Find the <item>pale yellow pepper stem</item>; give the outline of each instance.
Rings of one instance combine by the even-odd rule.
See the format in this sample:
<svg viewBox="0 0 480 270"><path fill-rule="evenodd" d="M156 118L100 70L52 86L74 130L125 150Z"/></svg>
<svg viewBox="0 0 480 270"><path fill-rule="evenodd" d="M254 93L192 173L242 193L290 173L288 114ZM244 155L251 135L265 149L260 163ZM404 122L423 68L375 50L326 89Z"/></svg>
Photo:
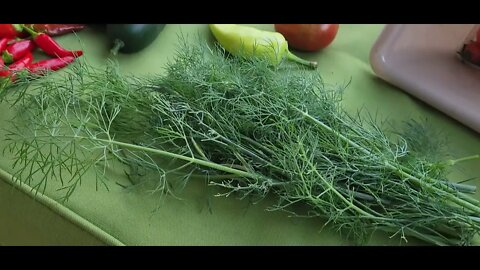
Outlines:
<svg viewBox="0 0 480 270"><path fill-rule="evenodd" d="M316 69L318 65L319 64L315 61L310 61L300 58L292 53L290 52L288 52L287 55L287 59L291 60L296 62L310 67L314 69Z"/></svg>

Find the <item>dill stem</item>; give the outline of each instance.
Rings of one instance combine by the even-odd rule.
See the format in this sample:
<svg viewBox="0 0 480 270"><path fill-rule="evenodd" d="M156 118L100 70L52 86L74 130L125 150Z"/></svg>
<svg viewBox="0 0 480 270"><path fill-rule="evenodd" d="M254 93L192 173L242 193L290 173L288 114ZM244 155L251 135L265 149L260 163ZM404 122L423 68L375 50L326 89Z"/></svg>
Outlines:
<svg viewBox="0 0 480 270"><path fill-rule="evenodd" d="M459 183L452 182L448 182L447 184L452 187L461 192L466 193L472 193L472 194L476 192L476 186L463 184Z"/></svg>
<svg viewBox="0 0 480 270"><path fill-rule="evenodd" d="M457 204L466 208L480 215L480 207L477 206L478 202L472 198L461 193L457 193L459 197L456 197L450 193L444 190L435 187L430 185L427 185L421 180L417 177L409 173L405 172L405 168L399 167L392 165L389 161L385 160L384 163L387 168L391 169L402 176L412 180L416 184L428 189L429 190L437 191L445 194L449 199ZM346 137L312 116L309 114L295 107L293 108L306 118L330 132L331 132L352 146L363 152L363 153L368 155L372 155L372 153L363 147L356 143L352 141ZM454 189L445 184L445 188L453 191ZM432 180L431 178L427 178L425 179Z"/></svg>
<svg viewBox="0 0 480 270"><path fill-rule="evenodd" d="M178 159L214 169L228 173L230 173L238 177L243 177L252 179L265 178L265 177L230 167L212 162L177 154L170 152L132 144L108 139L95 138L91 138L80 136L72 136L62 135L57 137L69 138L73 138L81 140L94 140L96 141L115 145L133 150L136 150L148 152L162 156L167 157ZM41 137L40 135L36 137Z"/></svg>
<svg viewBox="0 0 480 270"><path fill-rule="evenodd" d="M480 202L472 197L466 195L460 192L459 194L458 192L458 196L464 200L472 204L477 206L480 205ZM414 177L412 174L414 174L411 170L403 166L399 166L400 170L406 171L408 174L406 175L412 176L409 178ZM456 189L456 188L450 186L449 184L445 184L445 188L449 190L448 191L454 192ZM430 177L426 176L424 179L435 182L437 182L439 181ZM415 177L417 181L420 183L423 182L417 177ZM437 188L436 190L442 191L446 193L447 194L451 194ZM478 213L480 213L476 210L473 210ZM455 187L455 183L450 185L454 185Z"/></svg>
<svg viewBox="0 0 480 270"><path fill-rule="evenodd" d="M346 198L329 182L315 169L314 169L316 173L319 177L328 187L335 195L356 211L365 216L374 219L383 219L383 218L375 216L358 207L358 206L354 204ZM312 199L311 195L310 196Z"/></svg>
<svg viewBox="0 0 480 270"><path fill-rule="evenodd" d="M471 160L480 159L480 154L476 154L478 155L474 155L461 158L453 160L451 160L448 162L450 165L454 165L458 163Z"/></svg>
<svg viewBox="0 0 480 270"><path fill-rule="evenodd" d="M218 170L237 175L238 176L249 178L255 178L260 177L248 172L225 166L212 162L199 159L192 157L185 156L166 151L146 147L118 141L96 138L95 140L109 144L112 144L130 149L148 152L163 156L182 160L194 163L203 166ZM85 137L79 137L77 138L90 139Z"/></svg>
<svg viewBox="0 0 480 270"><path fill-rule="evenodd" d="M191 177L200 178L205 178L209 180L214 181L230 179L234 179L240 177L236 175L235 174L223 175L207 175L209 176L198 174L190 174ZM173 173L176 174L183 175L185 174L179 173Z"/></svg>
<svg viewBox="0 0 480 270"><path fill-rule="evenodd" d="M332 191L337 197L343 201L353 209L359 213L367 217L374 219L385 219L367 212L351 202L344 196L320 173L318 171L316 167L313 163L309 161L305 151L302 145L301 145L300 149L304 158L306 159L312 170L328 187L328 189ZM312 201L315 201L311 195L311 193L309 196Z"/></svg>
<svg viewBox="0 0 480 270"><path fill-rule="evenodd" d="M414 229L407 227L403 228L403 229L405 233L406 234L417 237L417 238L436 245L441 246L446 246L451 244L451 243L443 241L440 237L438 237L422 233ZM399 232L392 229L393 228L386 227L382 227L381 229L386 232L392 232L395 234L391 236L391 238L396 234Z"/></svg>

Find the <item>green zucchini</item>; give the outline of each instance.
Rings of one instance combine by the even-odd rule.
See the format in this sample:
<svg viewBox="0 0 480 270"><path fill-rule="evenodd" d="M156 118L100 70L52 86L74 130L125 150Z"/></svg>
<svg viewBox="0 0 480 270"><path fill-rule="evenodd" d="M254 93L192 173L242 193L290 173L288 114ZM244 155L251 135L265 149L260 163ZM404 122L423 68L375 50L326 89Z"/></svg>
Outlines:
<svg viewBox="0 0 480 270"><path fill-rule="evenodd" d="M158 36L163 29L166 24L106 24L106 32L109 39L113 47L112 51L115 55L117 52L126 53L135 53L140 51L149 46Z"/></svg>

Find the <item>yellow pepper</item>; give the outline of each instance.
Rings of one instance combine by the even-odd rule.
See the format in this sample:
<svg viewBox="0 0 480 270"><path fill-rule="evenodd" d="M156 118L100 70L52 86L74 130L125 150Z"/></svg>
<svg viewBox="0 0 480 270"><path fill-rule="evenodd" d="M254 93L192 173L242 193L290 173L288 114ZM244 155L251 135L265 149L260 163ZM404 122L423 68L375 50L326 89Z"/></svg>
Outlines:
<svg viewBox="0 0 480 270"><path fill-rule="evenodd" d="M231 54L243 57L265 57L272 65L276 66L285 59L291 60L296 62L313 68L317 68L317 62L308 61L300 58L291 53L288 48L288 43L282 34L276 32L264 31L251 27L232 24L209 24L210 29L216 39L223 48Z"/></svg>

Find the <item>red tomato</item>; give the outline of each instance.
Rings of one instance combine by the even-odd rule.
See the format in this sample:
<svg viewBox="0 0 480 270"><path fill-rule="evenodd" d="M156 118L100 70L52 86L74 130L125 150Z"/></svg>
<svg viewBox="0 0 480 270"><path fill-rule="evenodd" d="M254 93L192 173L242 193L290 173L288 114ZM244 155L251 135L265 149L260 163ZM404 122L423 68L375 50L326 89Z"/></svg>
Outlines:
<svg viewBox="0 0 480 270"><path fill-rule="evenodd" d="M339 28L339 24L275 24L275 30L283 35L288 42L289 47L299 50L312 52L317 51L326 47L331 44L334 39L335 38Z"/></svg>

